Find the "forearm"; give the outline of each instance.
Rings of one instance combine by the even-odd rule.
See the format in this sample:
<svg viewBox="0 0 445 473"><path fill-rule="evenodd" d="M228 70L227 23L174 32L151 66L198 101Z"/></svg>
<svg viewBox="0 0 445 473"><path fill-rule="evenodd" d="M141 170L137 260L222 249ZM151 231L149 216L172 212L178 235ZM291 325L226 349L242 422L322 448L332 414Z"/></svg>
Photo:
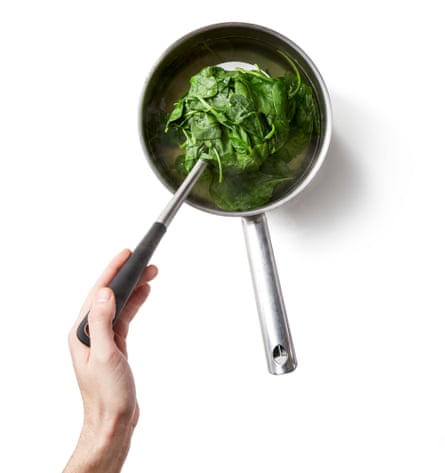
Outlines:
<svg viewBox="0 0 445 473"><path fill-rule="evenodd" d="M133 426L127 423L118 423L116 422L109 425L94 425L84 424L75 450L63 473L119 473L121 470L127 455L130 445L131 437L134 429Z"/></svg>

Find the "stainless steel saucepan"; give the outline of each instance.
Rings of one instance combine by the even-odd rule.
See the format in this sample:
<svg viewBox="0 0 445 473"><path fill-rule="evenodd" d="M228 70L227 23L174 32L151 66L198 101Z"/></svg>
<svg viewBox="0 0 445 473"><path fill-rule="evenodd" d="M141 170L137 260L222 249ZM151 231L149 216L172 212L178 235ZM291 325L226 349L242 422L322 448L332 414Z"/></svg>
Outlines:
<svg viewBox="0 0 445 473"><path fill-rule="evenodd" d="M128 263L110 284L115 293L118 304L116 317L129 296L140 275L174 215L183 201L196 208L219 216L241 217L269 372L273 374L281 374L293 371L297 365L296 358L268 227L266 213L284 204L295 197L306 188L321 166L326 156L332 132L332 117L329 95L322 77L313 62L301 48L281 34L262 26L245 23L220 23L198 29L181 38L168 48L154 67L145 84L141 103L140 120L141 141L149 163L161 181L174 195L172 199L134 252ZM291 69L289 58L295 62L305 80L313 89L319 113L320 131L314 138L304 160L304 171L300 173L287 185L275 193L267 205L247 211L224 211L218 208L201 187L198 180L205 166L200 160L185 181L176 173L173 164L179 151L164 132L166 119L174 104L189 87L189 79L206 66L230 63L254 64L276 77ZM79 338L88 345L87 316L77 331Z"/></svg>
<svg viewBox="0 0 445 473"><path fill-rule="evenodd" d="M174 102L178 100L188 88L190 77L206 66L236 62L255 64L277 77L291 68L286 56L295 61L305 79L313 87L319 111L321 127L320 134L315 139L306 160L306 168L303 174L295 178L291 185L278 192L268 204L260 208L243 212L229 212L220 210L195 187L185 202L201 210L222 216L241 217L244 231L269 371L276 374L292 371L296 366L296 360L266 218L266 213L295 197L307 186L319 169L326 155L331 135L331 110L328 92L319 71L302 49L281 34L261 26L242 23L224 23L204 27L181 38L168 49L153 70L146 84L141 107L141 136L148 160L162 182L173 192L178 186L178 177L172 170L172 160L178 153L177 149L171 149L159 135L162 131L158 124L165 123L163 114L170 112Z"/></svg>

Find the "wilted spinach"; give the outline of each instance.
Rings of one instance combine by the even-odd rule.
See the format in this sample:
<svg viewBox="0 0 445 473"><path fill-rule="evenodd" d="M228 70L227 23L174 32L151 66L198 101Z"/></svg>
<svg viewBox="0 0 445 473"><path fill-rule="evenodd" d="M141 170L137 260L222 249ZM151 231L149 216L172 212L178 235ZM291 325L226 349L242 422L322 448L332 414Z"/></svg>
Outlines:
<svg viewBox="0 0 445 473"><path fill-rule="evenodd" d="M206 67L190 79L190 88L176 104L169 116L165 129L177 128L183 135L180 145L184 152L176 161L176 168L180 174L187 175L199 158L208 162L207 178L210 179L209 188L210 194L216 205L224 210L241 211L262 206L269 201L277 184L293 178L287 163L306 149L314 132L318 132L318 116L311 88L303 81L297 69L293 64L293 72L287 72L281 77L271 77L259 68L253 70L240 68L232 71L216 66Z"/></svg>

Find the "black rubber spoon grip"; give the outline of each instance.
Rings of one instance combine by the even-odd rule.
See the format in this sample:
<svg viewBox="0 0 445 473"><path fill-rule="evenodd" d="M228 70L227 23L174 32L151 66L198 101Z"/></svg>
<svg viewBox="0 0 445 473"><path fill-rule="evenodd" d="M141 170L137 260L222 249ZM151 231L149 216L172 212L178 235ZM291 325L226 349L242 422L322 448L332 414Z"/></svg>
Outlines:
<svg viewBox="0 0 445 473"><path fill-rule="evenodd" d="M116 310L113 322L113 327L117 320L121 311L131 295L156 248L166 231L166 225L159 222L155 222L147 233L137 246L131 255L112 280L107 286L113 290L116 303ZM87 313L77 329L77 336L81 342L90 347L90 339L88 331L88 315Z"/></svg>

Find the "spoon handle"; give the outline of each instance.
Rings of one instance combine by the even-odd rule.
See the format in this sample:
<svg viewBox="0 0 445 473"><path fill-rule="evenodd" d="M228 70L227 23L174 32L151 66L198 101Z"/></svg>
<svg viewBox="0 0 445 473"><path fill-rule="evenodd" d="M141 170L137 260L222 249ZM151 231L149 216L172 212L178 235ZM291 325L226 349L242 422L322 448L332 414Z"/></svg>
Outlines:
<svg viewBox="0 0 445 473"><path fill-rule="evenodd" d="M157 246L164 235L170 223L206 167L205 161L199 160L197 162L175 193L155 222L137 246L129 258L109 284L108 287L112 289L114 293L116 305L116 310L113 322L113 327L116 322L121 311L131 295ZM80 341L90 347L90 339L88 325L88 312L78 327L77 332L77 336Z"/></svg>
<svg viewBox="0 0 445 473"><path fill-rule="evenodd" d="M116 322L123 308L131 295L157 246L165 233L167 228L164 223L159 222L155 222L137 246L131 255L108 285L109 288L113 290L116 304L116 311L113 320L113 327ZM90 339L88 325L88 312L77 329L77 336L81 342L90 347Z"/></svg>

